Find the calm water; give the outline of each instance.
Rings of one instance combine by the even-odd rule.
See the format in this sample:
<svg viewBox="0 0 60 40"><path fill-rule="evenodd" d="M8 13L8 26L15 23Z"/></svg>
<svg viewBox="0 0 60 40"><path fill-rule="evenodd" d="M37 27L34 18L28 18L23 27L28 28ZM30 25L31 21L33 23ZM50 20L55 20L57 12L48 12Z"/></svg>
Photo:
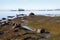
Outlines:
<svg viewBox="0 0 60 40"><path fill-rule="evenodd" d="M21 12L17 11L0 11L0 19L3 17L11 16L15 16L17 14L24 14L29 15L30 12L33 12L38 15L44 15L48 14L48 15L52 16L56 14L56 15L60 15L60 11L19 11Z"/></svg>

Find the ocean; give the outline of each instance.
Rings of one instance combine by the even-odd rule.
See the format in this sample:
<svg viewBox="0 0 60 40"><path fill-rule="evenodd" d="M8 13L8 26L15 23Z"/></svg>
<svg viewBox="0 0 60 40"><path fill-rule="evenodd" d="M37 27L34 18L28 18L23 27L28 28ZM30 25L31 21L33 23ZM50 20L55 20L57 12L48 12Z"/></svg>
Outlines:
<svg viewBox="0 0 60 40"><path fill-rule="evenodd" d="M51 16L56 16L54 15L60 16L60 11L0 11L0 19L4 17L7 18L7 16L16 16L16 14L24 14L28 15L32 12L36 14L36 15L40 15Z"/></svg>

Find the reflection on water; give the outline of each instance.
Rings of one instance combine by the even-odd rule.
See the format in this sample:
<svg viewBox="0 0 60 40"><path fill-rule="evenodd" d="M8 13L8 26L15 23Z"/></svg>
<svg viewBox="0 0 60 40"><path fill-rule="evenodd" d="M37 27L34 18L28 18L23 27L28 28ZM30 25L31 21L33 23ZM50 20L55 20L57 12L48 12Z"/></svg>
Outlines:
<svg viewBox="0 0 60 40"><path fill-rule="evenodd" d="M44 36L44 38L48 38L52 36L51 35L50 33L45 33Z"/></svg>

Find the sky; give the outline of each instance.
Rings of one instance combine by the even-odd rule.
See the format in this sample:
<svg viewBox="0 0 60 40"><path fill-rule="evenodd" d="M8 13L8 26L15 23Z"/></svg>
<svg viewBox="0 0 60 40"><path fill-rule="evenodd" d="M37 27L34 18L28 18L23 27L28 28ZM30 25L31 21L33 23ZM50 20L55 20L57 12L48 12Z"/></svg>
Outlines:
<svg viewBox="0 0 60 40"><path fill-rule="evenodd" d="M19 9L17 8L26 9L55 9L60 8L60 0L0 0L0 10L9 9Z"/></svg>

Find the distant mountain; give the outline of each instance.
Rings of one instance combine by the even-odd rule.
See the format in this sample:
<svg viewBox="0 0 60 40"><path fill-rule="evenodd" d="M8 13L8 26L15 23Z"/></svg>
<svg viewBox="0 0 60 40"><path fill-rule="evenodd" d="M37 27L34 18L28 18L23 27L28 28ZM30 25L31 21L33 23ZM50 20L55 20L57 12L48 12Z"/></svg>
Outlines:
<svg viewBox="0 0 60 40"><path fill-rule="evenodd" d="M26 11L24 9L20 9L16 10L12 9L14 10L9 10L12 11Z"/></svg>
<svg viewBox="0 0 60 40"><path fill-rule="evenodd" d="M12 11L18 11L16 10L9 10Z"/></svg>
<svg viewBox="0 0 60 40"><path fill-rule="evenodd" d="M23 9L18 9L18 11L26 11Z"/></svg>
<svg viewBox="0 0 60 40"><path fill-rule="evenodd" d="M13 11L60 11L60 9L46 9L34 10L27 10L23 9L19 9L17 10L10 10Z"/></svg>
<svg viewBox="0 0 60 40"><path fill-rule="evenodd" d="M55 9L55 11L60 11L60 9Z"/></svg>

